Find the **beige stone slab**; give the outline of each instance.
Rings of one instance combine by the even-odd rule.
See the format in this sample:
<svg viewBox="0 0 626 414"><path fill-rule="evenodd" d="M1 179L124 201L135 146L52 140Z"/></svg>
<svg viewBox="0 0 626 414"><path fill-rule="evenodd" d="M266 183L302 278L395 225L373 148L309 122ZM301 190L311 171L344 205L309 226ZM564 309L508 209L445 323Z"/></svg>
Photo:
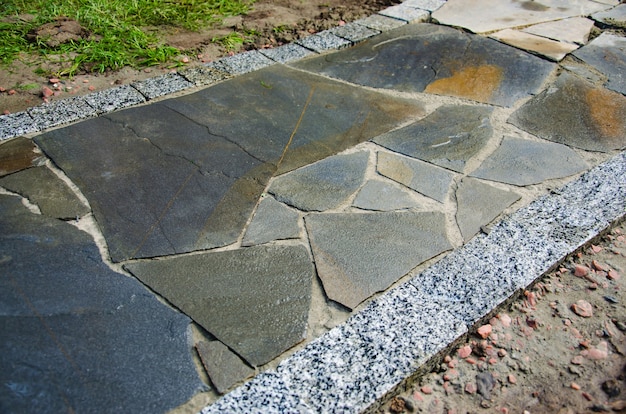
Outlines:
<svg viewBox="0 0 626 414"><path fill-rule="evenodd" d="M587 0L544 0L540 1L524 0L449 0L442 7L433 13L432 18L443 24L466 28L475 33L484 33L524 26L572 17L585 16L601 11L609 9L610 5Z"/></svg>
<svg viewBox="0 0 626 414"><path fill-rule="evenodd" d="M567 54L577 49L577 45L569 43L556 41L543 37L510 29L506 29L492 34L491 37L502 42L518 48L537 53L555 61L559 61L564 58Z"/></svg>
<svg viewBox="0 0 626 414"><path fill-rule="evenodd" d="M558 41L573 43L583 45L588 42L589 35L594 23L592 20L582 17L575 17L566 19L534 25L522 30L524 32L544 37Z"/></svg>

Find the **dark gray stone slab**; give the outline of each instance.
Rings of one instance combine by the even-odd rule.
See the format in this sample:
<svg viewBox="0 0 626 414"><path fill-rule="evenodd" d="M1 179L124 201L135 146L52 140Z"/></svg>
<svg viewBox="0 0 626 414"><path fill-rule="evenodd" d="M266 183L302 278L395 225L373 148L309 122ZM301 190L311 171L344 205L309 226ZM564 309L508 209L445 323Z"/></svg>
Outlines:
<svg viewBox="0 0 626 414"><path fill-rule="evenodd" d="M460 97L503 106L511 106L518 100L537 92L546 78L557 66L541 59L493 40L465 33L451 28L427 24L408 24L366 41L352 48L328 55L303 60L292 64L299 68L362 85L411 92L423 92Z"/></svg>
<svg viewBox="0 0 626 414"><path fill-rule="evenodd" d="M0 342L0 406L5 413L44 413L79 412L118 413L122 412L145 413L166 412L185 402L204 387L199 379L192 359L188 336L189 319L159 301L135 279L114 272L101 261L99 250L89 235L62 221L30 213L21 203L18 197L0 195L0 289L0 328L2 335Z"/></svg>
<svg viewBox="0 0 626 414"><path fill-rule="evenodd" d="M277 178L271 185L268 191L275 196L277 200L305 211L322 211L334 208L345 202L352 195L356 192L363 182L365 171L368 165L369 153L361 151L350 154L333 156Z"/></svg>
<svg viewBox="0 0 626 414"><path fill-rule="evenodd" d="M481 150L492 134L492 128L489 118L493 108L475 106L443 106L425 118L405 127L382 135L373 139L374 142L391 150L438 165L445 168L462 173L468 160Z"/></svg>
<svg viewBox="0 0 626 414"><path fill-rule="evenodd" d="M608 77L605 87L626 95L626 38L617 36L609 33L603 33L587 45L572 54L595 68ZM622 6L626 8L626 5Z"/></svg>
<svg viewBox="0 0 626 414"><path fill-rule="evenodd" d="M39 131L41 129L27 111L23 111L6 115L0 115L0 140L16 137L22 135Z"/></svg>
<svg viewBox="0 0 626 414"><path fill-rule="evenodd" d="M626 4L621 4L611 9L606 11L595 13L591 16L594 20L601 22L608 25L626 28Z"/></svg>
<svg viewBox="0 0 626 414"><path fill-rule="evenodd" d="M247 365L234 353L228 349L225 345L218 341L201 341L195 346L212 383L220 394L223 394L239 382L243 381L253 375L255 371Z"/></svg>
<svg viewBox="0 0 626 414"><path fill-rule="evenodd" d="M470 175L475 177L521 186L541 183L546 180L565 177L588 170L588 164L573 150L566 146L550 142L538 142L512 137L504 137L499 147L483 162L481 166Z"/></svg>
<svg viewBox="0 0 626 414"><path fill-rule="evenodd" d="M377 171L381 174L441 203L445 202L448 193L454 177L454 173L422 161L385 152L378 152L377 167Z"/></svg>
<svg viewBox="0 0 626 414"><path fill-rule="evenodd" d="M44 166L28 169L0 178L0 186L19 194L38 206L43 214L52 218L67 219L75 219L88 213L90 209L81 202L71 189L55 174L48 168Z"/></svg>
<svg viewBox="0 0 626 414"><path fill-rule="evenodd" d="M34 144L32 140L22 137L6 141L0 145L0 177L9 174L31 167L41 165L45 162L45 157L42 156L41 152Z"/></svg>
<svg viewBox="0 0 626 414"><path fill-rule="evenodd" d="M377 211L389 211L416 208L420 207L420 204L410 197L408 191L404 191L389 183L376 180L368 180L358 193L353 203L353 206L361 209Z"/></svg>
<svg viewBox="0 0 626 414"><path fill-rule="evenodd" d="M307 250L302 246L270 246L264 245L231 251L215 252L128 264L124 266L146 284L188 315L222 342L254 366L265 364L304 339L311 296L311 287L314 270Z"/></svg>
<svg viewBox="0 0 626 414"><path fill-rule="evenodd" d="M626 147L626 98L620 94L597 87L591 84L565 72L559 76L554 86L549 88L525 104L511 115L508 122L524 130L541 138L567 145L588 150L605 152Z"/></svg>
<svg viewBox="0 0 626 414"><path fill-rule="evenodd" d="M452 247L446 237L444 214L436 212L415 213L401 212L385 212L381 213L356 213L312 214L304 217L318 273L328 297L352 309L375 293L384 290L422 262Z"/></svg>
<svg viewBox="0 0 626 414"><path fill-rule="evenodd" d="M466 177L461 182L456 192L457 208L456 219L463 237L466 242L479 232L481 227L488 224L501 214L504 210L522 197L512 191L502 190L478 180Z"/></svg>
<svg viewBox="0 0 626 414"><path fill-rule="evenodd" d="M298 223L300 219L300 215L295 211L280 203L271 197L265 197L258 206L252 221L248 227L242 242L242 246L248 246L265 243L275 240L294 239L300 237L300 228Z"/></svg>

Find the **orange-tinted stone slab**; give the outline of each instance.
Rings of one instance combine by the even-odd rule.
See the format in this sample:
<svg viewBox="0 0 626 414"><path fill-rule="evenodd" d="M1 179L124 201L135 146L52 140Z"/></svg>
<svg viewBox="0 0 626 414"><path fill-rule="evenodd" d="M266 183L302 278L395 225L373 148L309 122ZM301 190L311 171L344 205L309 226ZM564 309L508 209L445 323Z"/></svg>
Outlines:
<svg viewBox="0 0 626 414"><path fill-rule="evenodd" d="M2 176L41 164L45 162L45 158L31 140L23 137L19 137L0 144L0 176Z"/></svg>

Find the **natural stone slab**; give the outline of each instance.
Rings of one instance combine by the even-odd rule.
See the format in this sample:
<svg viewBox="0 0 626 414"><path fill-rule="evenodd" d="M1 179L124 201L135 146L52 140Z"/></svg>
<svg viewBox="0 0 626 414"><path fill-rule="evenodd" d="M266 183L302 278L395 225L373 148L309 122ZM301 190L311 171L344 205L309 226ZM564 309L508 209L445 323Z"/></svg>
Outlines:
<svg viewBox="0 0 626 414"><path fill-rule="evenodd" d="M559 41L573 43L581 45L586 44L594 24L592 20L582 17L574 17L565 19L538 24L522 29L523 32L529 33L540 36Z"/></svg>
<svg viewBox="0 0 626 414"><path fill-rule="evenodd" d="M469 241L474 235L478 233L481 227L488 224L496 218L505 209L521 198L519 195L511 191L502 190L488 184L483 183L478 180L466 177L461 182L456 192L457 204L457 208L456 219L465 242Z"/></svg>
<svg viewBox="0 0 626 414"><path fill-rule="evenodd" d="M360 24L367 27L381 32L385 32L393 29L398 27L406 25L406 22L401 20L396 19L378 14L375 14L363 19L357 20L356 23Z"/></svg>
<svg viewBox="0 0 626 414"><path fill-rule="evenodd" d="M134 88L129 85L123 85L121 86L112 88L86 95L85 98L86 102L95 109L98 114L101 114L139 104L145 102L145 97Z"/></svg>
<svg viewBox="0 0 626 414"><path fill-rule="evenodd" d="M373 139L374 142L387 148L414 158L418 158L451 170L462 173L468 160L478 153L492 136L492 128L489 118L493 109L488 107L476 106L443 106L425 118L403 128L384 134Z"/></svg>
<svg viewBox="0 0 626 414"><path fill-rule="evenodd" d="M330 50L338 49L350 46L351 42L332 33L331 31L327 30L328 31L323 31L296 41L296 43L306 48L319 53Z"/></svg>
<svg viewBox="0 0 626 414"><path fill-rule="evenodd" d="M412 7L406 6L405 3L389 7L378 12L378 14L406 21L406 22L411 23L423 22L428 20L431 14L427 11Z"/></svg>
<svg viewBox="0 0 626 414"><path fill-rule="evenodd" d="M6 115L0 115L0 140L16 137L22 135L39 131L40 127L36 124L34 120L27 111L23 111Z"/></svg>
<svg viewBox="0 0 626 414"><path fill-rule="evenodd" d="M84 97L74 97L71 98L55 101L30 108L27 111L36 123L39 130L43 130L98 115L96 109L89 105Z"/></svg>
<svg viewBox="0 0 626 414"><path fill-rule="evenodd" d="M536 136L552 141L588 150L605 152L626 147L626 98L620 94L600 88L567 73L562 73L554 85L529 101L511 115L507 121Z"/></svg>
<svg viewBox="0 0 626 414"><path fill-rule="evenodd" d="M243 246L248 246L265 243L276 240L293 239L300 237L300 228L298 224L300 216L297 212L280 203L271 197L265 197L258 206L253 219L245 233L242 243Z"/></svg>
<svg viewBox="0 0 626 414"><path fill-rule="evenodd" d="M544 0L540 2L511 0L502 0L494 3L490 0L449 0L443 6L433 13L432 18L442 24L459 27L463 27L475 33L482 33L528 25L571 17L584 16L609 8L610 6L587 0Z"/></svg>
<svg viewBox="0 0 626 414"><path fill-rule="evenodd" d="M415 208L419 208L420 204L413 199L406 190L404 191L391 184L377 180L368 180L358 193L353 203L353 206L361 209L377 211L389 211Z"/></svg>
<svg viewBox="0 0 626 414"><path fill-rule="evenodd" d="M626 28L626 4L621 4L607 11L596 13L591 16L594 20L599 21L605 24L622 28Z"/></svg>
<svg viewBox="0 0 626 414"><path fill-rule="evenodd" d="M569 53L579 48L574 44L552 40L547 38L517 30L505 29L491 34L490 37L515 47L539 54L555 61L560 61Z"/></svg>
<svg viewBox="0 0 626 414"><path fill-rule="evenodd" d="M416 191L441 203L445 202L455 174L451 172L422 161L400 156L385 152L378 152L377 170L380 174L400 183Z"/></svg>
<svg viewBox="0 0 626 414"><path fill-rule="evenodd" d="M451 28L428 24L409 24L382 34L348 49L328 55L306 59L292 64L296 67L353 83L378 88L394 89L406 92L424 92L454 96L497 105L510 106L518 100L538 91L546 78L556 66L537 57L512 48L494 40L461 32Z"/></svg>
<svg viewBox="0 0 626 414"><path fill-rule="evenodd" d="M383 212L381 213L352 213L312 214L305 217L305 222L319 277L329 298L347 307L352 309L375 293L384 290L422 262L452 247L446 236L444 214L437 212L409 213L401 212Z"/></svg>
<svg viewBox="0 0 626 414"><path fill-rule="evenodd" d="M0 290L0 324L2 331L0 367L0 398L4 412L119 412L150 413L168 411L186 402L197 392L205 388L197 375L188 341L189 318L163 304L135 279L112 271L101 259L100 253L91 236L67 223L29 212L17 197L0 195Z"/></svg>
<svg viewBox="0 0 626 414"><path fill-rule="evenodd" d="M362 41L366 39L374 36L380 34L380 31L378 30L371 29L361 24L353 22L328 30L337 36L341 37L355 43Z"/></svg>
<svg viewBox="0 0 626 414"><path fill-rule="evenodd" d="M414 7L430 11L434 11L438 9L446 3L446 0L405 0L402 4L406 6Z"/></svg>
<svg viewBox="0 0 626 414"><path fill-rule="evenodd" d="M196 86L204 86L213 84L227 79L231 77L228 73L212 67L202 66L195 67L186 69L179 71L180 76L181 75Z"/></svg>
<svg viewBox="0 0 626 414"><path fill-rule="evenodd" d="M0 144L0 177L9 174L31 167L41 165L45 162L45 157L43 157L40 150L33 144L32 140L23 137L19 137Z"/></svg>
<svg viewBox="0 0 626 414"><path fill-rule="evenodd" d="M232 350L254 366L265 364L304 339L311 296L311 287L314 270L307 250L302 245L292 246L265 245L230 251L216 252L126 264L126 268L142 281L188 315Z"/></svg>
<svg viewBox="0 0 626 414"><path fill-rule="evenodd" d="M578 58L595 68L608 77L608 80L605 86L610 89L626 95L626 38L613 35L609 33L603 33L584 47L573 53Z"/></svg>
<svg viewBox="0 0 626 414"><path fill-rule="evenodd" d="M263 49L259 50L260 53L276 62L281 63L287 63L292 61L301 59L316 53L299 45L294 43L289 44L280 46L275 48L267 49Z"/></svg>
<svg viewBox="0 0 626 414"><path fill-rule="evenodd" d="M564 145L548 142L538 142L517 138L505 137L500 145L471 176L520 186L537 184L549 179L562 178L588 170L588 165L575 151Z"/></svg>
<svg viewBox="0 0 626 414"><path fill-rule="evenodd" d="M268 191L275 196L277 200L305 211L322 211L335 208L346 201L361 186L368 163L369 153L364 151L349 154L333 156L277 178L271 185Z"/></svg>
<svg viewBox="0 0 626 414"><path fill-rule="evenodd" d="M214 62L207 64L208 67L212 67L232 75L239 75L261 69L275 64L276 63L258 51L254 50L226 57Z"/></svg>
<svg viewBox="0 0 626 414"><path fill-rule="evenodd" d="M67 185L63 182L47 167L36 167L15 173L0 179L0 186L25 197L31 202L37 205L43 214L53 218L66 219L76 219L88 213L90 209L83 204Z"/></svg>
<svg viewBox="0 0 626 414"><path fill-rule="evenodd" d="M255 371L244 363L240 358L219 341L201 341L196 346L197 351L211 381L219 393L223 394L239 382L243 381L253 375Z"/></svg>
<svg viewBox="0 0 626 414"><path fill-rule="evenodd" d="M184 90L194 86L194 85L182 76L176 73L169 73L162 75L144 80L131 83L131 86L136 89L149 100Z"/></svg>

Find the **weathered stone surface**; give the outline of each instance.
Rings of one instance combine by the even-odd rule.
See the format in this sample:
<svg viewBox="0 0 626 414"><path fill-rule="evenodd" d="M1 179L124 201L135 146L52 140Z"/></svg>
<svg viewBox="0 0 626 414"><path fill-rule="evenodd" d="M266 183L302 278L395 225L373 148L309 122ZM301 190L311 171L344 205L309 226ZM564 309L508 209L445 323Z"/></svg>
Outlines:
<svg viewBox="0 0 626 414"><path fill-rule="evenodd" d="M353 203L353 206L361 209L377 211L389 211L413 208L419 208L420 204L413 199L406 190L404 191L389 183L376 180L368 180L358 193Z"/></svg>
<svg viewBox="0 0 626 414"><path fill-rule="evenodd" d="M537 142L518 138L504 137L503 141L493 154L488 157L478 169L473 172L470 176L521 186L541 183L545 180L566 177L587 170L589 166L575 151L566 146L549 142Z"/></svg>
<svg viewBox="0 0 626 414"><path fill-rule="evenodd" d="M195 346L212 383L221 395L238 383L253 375L255 371L244 363L237 355L228 349L225 345L218 341L201 341Z"/></svg>
<svg viewBox="0 0 626 414"><path fill-rule="evenodd" d="M271 197L265 197L258 206L253 219L246 232L242 242L242 246L248 246L266 243L270 241L277 240L298 238L300 234L300 229L298 223L300 219L300 215L295 211L280 203Z"/></svg>
<svg viewBox="0 0 626 414"><path fill-rule="evenodd" d="M537 23L572 17L589 15L596 12L610 8L610 6L589 0L542 0L541 2L512 0L501 0L495 3L490 0L449 0L443 6L433 13L433 18L440 23L453 26L466 28L475 33L484 33L503 29L529 25Z"/></svg>
<svg viewBox="0 0 626 414"><path fill-rule="evenodd" d="M457 172L463 172L468 160L481 150L492 134L492 128L489 118L493 108L476 106L443 106L425 118L403 128L384 134L373 139L374 142L387 148L414 158L418 158Z"/></svg>
<svg viewBox="0 0 626 414"><path fill-rule="evenodd" d="M344 155L336 155L277 178L271 185L268 191L275 196L277 200L305 211L323 211L337 207L348 199L362 184L370 153L363 151Z"/></svg>
<svg viewBox="0 0 626 414"><path fill-rule="evenodd" d="M0 186L25 197L38 206L43 214L53 218L66 219L75 219L88 213L89 211L88 207L82 203L66 184L60 180L49 168L45 167L40 167L32 168L9 175L0 179Z"/></svg>
<svg viewBox="0 0 626 414"><path fill-rule="evenodd" d="M495 187L471 178L464 178L459 185L456 193L457 201L457 210L456 219L463 237L466 242L470 240L480 229L480 227L488 224L493 220L506 208L521 198L519 195L511 191L502 190ZM486 204L485 200L490 200Z"/></svg>
<svg viewBox="0 0 626 414"><path fill-rule="evenodd" d="M605 152L610 150L623 148L626 144L626 98L620 94L600 88L567 73L562 73L554 85L525 104L511 115L508 121L522 129L539 137L556 142L588 150Z"/></svg>
<svg viewBox="0 0 626 414"><path fill-rule="evenodd" d="M420 9L404 5L403 3L398 5L392 6L382 10L378 13L381 15L394 18L405 21L409 23L414 23L427 21L431 15L427 11Z"/></svg>
<svg viewBox="0 0 626 414"><path fill-rule="evenodd" d="M7 175L24 169L43 164L45 161L45 157L43 157L40 150L33 144L32 140L22 137L6 141L0 145L0 176Z"/></svg>
<svg viewBox="0 0 626 414"><path fill-rule="evenodd" d="M430 11L434 11L436 10L445 4L446 0L405 0L402 4L406 6L414 7Z"/></svg>
<svg viewBox="0 0 626 414"><path fill-rule="evenodd" d="M327 55L294 62L294 66L358 84L372 87L455 96L498 105L509 106L519 99L536 92L548 74L554 69L554 65L539 58L489 39L469 34L450 28L428 24L403 26L364 42L352 48Z"/></svg>
<svg viewBox="0 0 626 414"><path fill-rule="evenodd" d="M451 172L422 161L400 156L385 152L378 152L377 171L381 174L441 203L445 201L454 176L455 175Z"/></svg>
<svg viewBox="0 0 626 414"><path fill-rule="evenodd" d="M555 61L560 61L569 53L577 49L577 45L565 42L557 41L522 31L506 29L492 34L489 36L502 42L518 48L539 54Z"/></svg>
<svg viewBox="0 0 626 414"><path fill-rule="evenodd" d="M598 70L602 73L607 76L608 80L605 86L610 89L626 95L626 38L613 35L609 33L603 33L587 45L574 53L575 56Z"/></svg>
<svg viewBox="0 0 626 414"><path fill-rule="evenodd" d="M378 35L380 31L372 29L360 24L353 22L347 24L330 29L329 31L337 36L341 37L350 41L354 43L359 42L373 36Z"/></svg>
<svg viewBox="0 0 626 414"><path fill-rule="evenodd" d="M358 20L357 23L365 26L369 28L383 32L388 31L406 24L406 22L400 20L385 16L375 14L363 19Z"/></svg>
<svg viewBox="0 0 626 414"><path fill-rule="evenodd" d="M538 24L522 29L523 32L529 33L559 41L573 43L581 45L586 44L588 40L590 32L594 24L592 20L582 17L574 17L565 19Z"/></svg>
<svg viewBox="0 0 626 414"><path fill-rule="evenodd" d="M626 28L626 4L621 4L609 10L593 14L591 17L596 20L608 25Z"/></svg>
<svg viewBox="0 0 626 414"><path fill-rule="evenodd" d="M450 244L446 237L444 214L436 212L415 213L401 212L384 212L380 213L358 213L312 214L304 217L318 273L328 297L352 309L374 293L384 290L420 263L450 248Z"/></svg>
<svg viewBox="0 0 626 414"><path fill-rule="evenodd" d="M142 281L188 315L222 342L251 364L257 366L268 362L304 339L311 296L311 286L314 270L307 250L302 246L265 246L245 248L233 251L213 252L203 254L127 264L126 268Z"/></svg>
<svg viewBox="0 0 626 414"><path fill-rule="evenodd" d="M2 333L0 367L0 403L3 412L58 412L145 413L165 412L185 402L204 386L198 378L192 359L187 335L190 319L162 304L135 279L114 272L101 261L99 250L89 235L62 221L29 213L17 197L0 195L0 290L0 329Z"/></svg>

